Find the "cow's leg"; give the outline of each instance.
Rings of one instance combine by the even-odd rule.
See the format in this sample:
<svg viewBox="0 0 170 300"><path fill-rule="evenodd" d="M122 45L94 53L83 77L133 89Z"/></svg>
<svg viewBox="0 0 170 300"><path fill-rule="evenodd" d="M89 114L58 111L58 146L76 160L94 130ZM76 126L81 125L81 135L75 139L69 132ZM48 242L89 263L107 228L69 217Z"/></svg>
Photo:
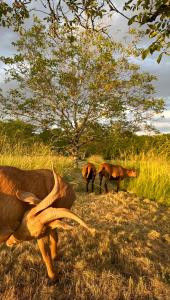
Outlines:
<svg viewBox="0 0 170 300"><path fill-rule="evenodd" d="M52 260L55 260L57 257L57 251L58 235L57 230L51 230L50 235L50 247Z"/></svg>
<svg viewBox="0 0 170 300"><path fill-rule="evenodd" d="M51 251L49 245L49 235L46 236L42 238L37 240L40 251L45 264L47 269L47 271L49 278L54 279L58 278L57 277L57 274L54 269L53 263L51 255Z"/></svg>
<svg viewBox="0 0 170 300"><path fill-rule="evenodd" d="M118 192L120 187L120 183L121 179L119 178L118 177L117 183L117 187L116 192Z"/></svg>
<svg viewBox="0 0 170 300"><path fill-rule="evenodd" d="M86 179L86 192L88 192L88 187L90 180L88 179Z"/></svg>
<svg viewBox="0 0 170 300"><path fill-rule="evenodd" d="M103 175L99 173L100 187L99 193L101 194L101 189L102 183Z"/></svg>
<svg viewBox="0 0 170 300"><path fill-rule="evenodd" d="M94 183L95 177L93 177L92 180L92 194L94 190Z"/></svg>
<svg viewBox="0 0 170 300"><path fill-rule="evenodd" d="M105 187L105 192L108 193L108 189L107 184L109 182L109 178L107 177L106 177L104 185Z"/></svg>

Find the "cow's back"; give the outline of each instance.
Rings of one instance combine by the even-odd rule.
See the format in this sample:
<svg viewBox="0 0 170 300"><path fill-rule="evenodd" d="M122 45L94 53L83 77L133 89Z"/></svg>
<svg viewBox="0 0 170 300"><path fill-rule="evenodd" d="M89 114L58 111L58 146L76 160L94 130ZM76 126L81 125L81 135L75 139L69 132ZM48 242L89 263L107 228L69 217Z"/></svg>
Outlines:
<svg viewBox="0 0 170 300"><path fill-rule="evenodd" d="M1 166L0 169L0 225L2 229L7 224L11 228L15 228L17 224L22 218L25 211L29 209L30 205L25 203L21 201L16 197L16 193L18 190L30 192L36 195L38 198L43 199L51 190L53 186L54 181L52 173L50 170L23 170L13 167L5 166Z"/></svg>
<svg viewBox="0 0 170 300"><path fill-rule="evenodd" d="M43 199L51 190L53 186L54 182L52 171L43 169L33 170L23 170L13 167L5 166L1 166L0 169L0 192L4 193L8 195L12 195L15 196L17 190L21 190L30 192L36 195L38 198Z"/></svg>
<svg viewBox="0 0 170 300"><path fill-rule="evenodd" d="M52 171L46 169L28 170L22 170L14 167L4 166L0 166L0 243L3 239L3 231L6 230L11 229L15 230L22 218L26 210L30 209L30 205L23 202L19 200L16 196L16 191L19 190L30 192L36 195L41 200L45 198L49 194L53 187L54 183L54 179ZM58 196L56 200L53 205L55 207L59 207L70 208L75 200L75 193L72 187L59 176L58 177Z"/></svg>

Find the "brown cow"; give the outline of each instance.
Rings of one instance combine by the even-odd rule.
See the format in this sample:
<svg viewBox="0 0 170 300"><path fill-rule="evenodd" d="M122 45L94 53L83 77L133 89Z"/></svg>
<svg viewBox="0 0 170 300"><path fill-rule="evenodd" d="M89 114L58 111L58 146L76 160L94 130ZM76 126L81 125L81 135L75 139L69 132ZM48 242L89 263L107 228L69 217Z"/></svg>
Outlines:
<svg viewBox="0 0 170 300"><path fill-rule="evenodd" d="M83 166L82 171L82 175L86 182L86 190L88 193L88 186L91 179L92 182L92 193L94 189L94 182L96 174L96 169L94 165L95 164L93 164L89 162Z"/></svg>
<svg viewBox="0 0 170 300"><path fill-rule="evenodd" d="M88 230L92 233L96 233L94 229L87 226L87 225L79 216L72 212L68 209L64 208L55 208L50 206L55 202L58 197L58 193L60 193L58 182L58 178L54 170L55 183L51 192L41 201L37 205L37 199L35 202L36 207L29 209L25 214L20 224L13 234L9 238L6 243L9 246L28 240L36 239L47 234L48 230L56 228L71 229L74 227L70 225L61 220L61 218L67 218L73 220L77 222ZM20 200L25 202L26 200L28 203L28 198L25 200L24 194L21 192L16 194ZM33 204L32 198L29 204Z"/></svg>
<svg viewBox="0 0 170 300"><path fill-rule="evenodd" d="M99 172L100 186L100 194L101 192L101 188L103 176L107 178L106 179L104 185L105 187L105 191L107 194L108 190L107 183L111 180L112 180L116 181L117 185L117 189L116 190L118 193L120 185L120 181L128 177L136 177L137 175L137 174L136 170L132 169L128 169L121 167L123 166L109 164L107 163L102 163L99 167L98 174Z"/></svg>
<svg viewBox="0 0 170 300"><path fill-rule="evenodd" d="M27 211L31 211L31 217L35 216L39 216L42 214L47 216L46 212L48 212L48 217L52 211L53 206L54 210L60 208L65 208L69 209L72 205L76 197L71 185L67 183L59 176L49 170L44 169L36 170L22 170L14 167L2 166L0 168L0 242L6 242L8 239L8 243L10 246L10 236L16 233L19 228L23 229L23 222L28 223L30 229L33 221L38 222L38 218L29 218L29 223L26 217ZM57 276L53 264L53 260L57 254L57 246L58 236L56 231L51 229L59 226L54 226L55 224L62 225L58 227L64 227L61 221L56 217L56 220L53 213L53 217L48 220L44 219L42 223L44 231L42 235L38 235L36 236L42 256L47 268L48 276L54 280ZM28 234L28 239L30 235L35 236L31 228ZM50 225L47 231L46 229L47 222L49 223L52 221L51 228ZM30 204L38 205L30 210ZM57 184L53 184L56 180ZM54 180L54 174L56 179Z"/></svg>

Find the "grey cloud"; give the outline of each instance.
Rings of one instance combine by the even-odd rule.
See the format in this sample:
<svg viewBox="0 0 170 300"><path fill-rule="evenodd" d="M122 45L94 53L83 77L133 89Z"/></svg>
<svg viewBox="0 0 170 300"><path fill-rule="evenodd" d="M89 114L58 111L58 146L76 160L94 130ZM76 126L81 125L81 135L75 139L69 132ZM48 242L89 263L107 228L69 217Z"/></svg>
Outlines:
<svg viewBox="0 0 170 300"><path fill-rule="evenodd" d="M15 49L13 45L11 43L17 39L17 33L12 31L11 29L5 28L0 27L0 55L8 56L12 55L15 51Z"/></svg>

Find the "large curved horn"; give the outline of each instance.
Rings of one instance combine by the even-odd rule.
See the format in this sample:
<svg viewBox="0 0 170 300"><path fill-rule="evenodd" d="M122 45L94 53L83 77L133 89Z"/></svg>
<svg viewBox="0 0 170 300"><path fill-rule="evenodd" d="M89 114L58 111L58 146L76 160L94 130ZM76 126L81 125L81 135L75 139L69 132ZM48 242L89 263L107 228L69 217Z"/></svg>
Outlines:
<svg viewBox="0 0 170 300"><path fill-rule="evenodd" d="M50 227L51 229L60 228L61 228L65 230L70 230L74 228L74 226L68 224L60 220L57 220L53 221L47 224L49 228Z"/></svg>
<svg viewBox="0 0 170 300"><path fill-rule="evenodd" d="M34 215L50 206L53 202L57 199L59 191L59 180L60 176L56 174L55 170L54 169L52 165L52 169L54 178L54 184L53 188L49 194L34 208L32 209L31 210L29 214L30 216Z"/></svg>
<svg viewBox="0 0 170 300"><path fill-rule="evenodd" d="M71 219L75 221L81 225L89 231L94 235L95 231L95 229L88 226L79 216L72 212L68 209L64 208L50 208L52 207L48 208L44 211L40 213L39 218L40 218L40 222L45 225L45 224L49 223L58 219L65 218Z"/></svg>

